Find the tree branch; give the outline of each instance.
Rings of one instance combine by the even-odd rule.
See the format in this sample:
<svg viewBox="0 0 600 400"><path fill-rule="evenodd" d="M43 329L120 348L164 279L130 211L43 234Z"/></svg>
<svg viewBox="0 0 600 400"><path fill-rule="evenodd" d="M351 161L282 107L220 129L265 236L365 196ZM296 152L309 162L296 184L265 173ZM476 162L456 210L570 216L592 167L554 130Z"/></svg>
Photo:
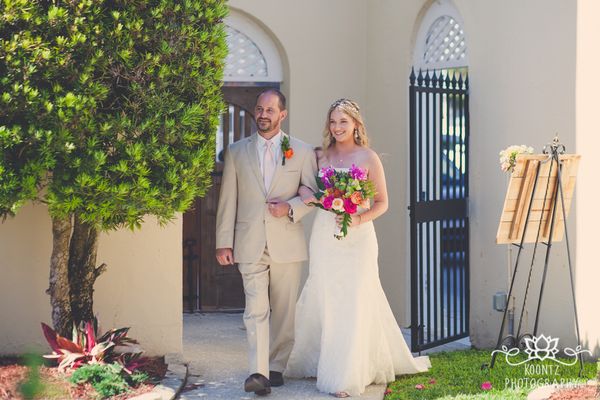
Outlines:
<svg viewBox="0 0 600 400"><path fill-rule="evenodd" d="M100 266L95 269L94 274L94 280L96 280L101 274L105 272L107 268L107 264L106 263L102 263Z"/></svg>

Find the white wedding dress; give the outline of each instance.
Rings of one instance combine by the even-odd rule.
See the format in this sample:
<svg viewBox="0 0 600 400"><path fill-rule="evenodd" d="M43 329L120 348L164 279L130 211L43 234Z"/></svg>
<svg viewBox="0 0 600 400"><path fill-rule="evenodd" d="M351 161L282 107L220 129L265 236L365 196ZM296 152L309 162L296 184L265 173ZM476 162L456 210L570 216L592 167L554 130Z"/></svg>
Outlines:
<svg viewBox="0 0 600 400"><path fill-rule="evenodd" d="M336 226L334 213L318 209L311 235L309 253L309 275L297 304L295 328L295 343L284 375L297 378L317 377L317 389L326 393L345 392L353 396L360 395L370 383L386 383L394 380L396 375L424 372L430 368L429 357L413 357L391 310L379 279L378 264L378 245L373 224L369 222L348 229L348 235L340 240L333 238Z"/></svg>

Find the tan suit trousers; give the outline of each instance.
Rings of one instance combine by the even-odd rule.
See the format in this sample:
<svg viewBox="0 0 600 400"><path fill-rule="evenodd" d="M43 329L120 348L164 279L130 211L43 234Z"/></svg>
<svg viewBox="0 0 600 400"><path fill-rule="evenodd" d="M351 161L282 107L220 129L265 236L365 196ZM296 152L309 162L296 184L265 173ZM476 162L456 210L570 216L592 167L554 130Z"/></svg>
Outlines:
<svg viewBox="0 0 600 400"><path fill-rule="evenodd" d="M266 247L262 256L257 263L241 263L237 265L243 278L246 303L243 319L247 332L249 363L249 374L256 373L269 377L269 371L283 372L285 368L294 343L294 329L295 311L302 269L302 262L286 263L273 263Z"/></svg>

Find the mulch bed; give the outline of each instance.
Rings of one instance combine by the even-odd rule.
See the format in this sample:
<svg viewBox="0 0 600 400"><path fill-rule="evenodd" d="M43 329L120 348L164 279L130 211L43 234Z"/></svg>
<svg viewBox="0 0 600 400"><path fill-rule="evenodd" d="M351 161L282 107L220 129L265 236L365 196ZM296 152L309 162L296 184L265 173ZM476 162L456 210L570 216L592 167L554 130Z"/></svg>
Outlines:
<svg viewBox="0 0 600 400"><path fill-rule="evenodd" d="M561 389L555 392L550 396L548 400L591 400L600 398L600 392L599 390L600 386L587 385L579 387L566 389Z"/></svg>
<svg viewBox="0 0 600 400"><path fill-rule="evenodd" d="M67 379L70 374L69 372L61 372L55 367L42 366L40 369L40 375L47 389L42 398L66 400L66 398L82 400L96 400L100 397L90 384L80 385L74 385L69 383ZM28 374L28 367L24 366L19 358L13 357L0 357L0 399L23 399L18 389L19 384L25 380ZM150 357L145 365L138 370L147 373L151 378L150 382L142 384L136 388L132 388L129 392L116 396L110 398L114 400L124 400L151 391L156 385L166 374L167 366L164 361L164 357Z"/></svg>

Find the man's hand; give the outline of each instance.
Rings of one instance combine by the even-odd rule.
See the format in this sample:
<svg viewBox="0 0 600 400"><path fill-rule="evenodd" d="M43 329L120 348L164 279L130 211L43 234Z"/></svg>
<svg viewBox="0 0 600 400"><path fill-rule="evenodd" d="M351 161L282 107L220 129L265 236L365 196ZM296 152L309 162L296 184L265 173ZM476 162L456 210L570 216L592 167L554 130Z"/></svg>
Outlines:
<svg viewBox="0 0 600 400"><path fill-rule="evenodd" d="M223 266L232 265L234 264L233 252L232 248L218 248L220 249L216 249L216 257L219 264Z"/></svg>
<svg viewBox="0 0 600 400"><path fill-rule="evenodd" d="M270 213L275 217L280 218L288 215L288 212L290 208L290 204L286 202L285 202L272 201L268 203L268 208Z"/></svg>

